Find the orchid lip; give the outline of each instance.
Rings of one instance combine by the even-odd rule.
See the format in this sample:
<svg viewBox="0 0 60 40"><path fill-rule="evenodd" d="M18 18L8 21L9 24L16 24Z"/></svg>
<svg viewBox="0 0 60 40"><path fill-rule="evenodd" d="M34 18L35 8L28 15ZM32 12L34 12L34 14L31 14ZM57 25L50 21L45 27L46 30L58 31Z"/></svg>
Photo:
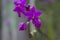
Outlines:
<svg viewBox="0 0 60 40"><path fill-rule="evenodd" d="M31 18L34 19L34 16Z"/></svg>
<svg viewBox="0 0 60 40"><path fill-rule="evenodd" d="M20 6L19 4L18 6Z"/></svg>

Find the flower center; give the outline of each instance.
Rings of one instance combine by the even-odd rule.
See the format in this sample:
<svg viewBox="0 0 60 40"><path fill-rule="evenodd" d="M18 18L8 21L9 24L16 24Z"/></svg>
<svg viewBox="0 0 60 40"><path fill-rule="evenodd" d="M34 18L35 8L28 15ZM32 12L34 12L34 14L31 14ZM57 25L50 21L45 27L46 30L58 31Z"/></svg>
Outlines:
<svg viewBox="0 0 60 40"><path fill-rule="evenodd" d="M34 16L32 16L32 19L34 19Z"/></svg>
<svg viewBox="0 0 60 40"><path fill-rule="evenodd" d="M20 6L19 3L18 6Z"/></svg>

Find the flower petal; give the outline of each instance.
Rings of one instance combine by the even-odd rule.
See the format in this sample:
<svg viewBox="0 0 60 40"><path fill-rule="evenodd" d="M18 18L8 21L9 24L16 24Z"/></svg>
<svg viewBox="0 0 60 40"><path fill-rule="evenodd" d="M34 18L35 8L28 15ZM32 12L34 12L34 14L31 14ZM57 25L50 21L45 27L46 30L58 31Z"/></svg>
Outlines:
<svg viewBox="0 0 60 40"><path fill-rule="evenodd" d="M19 31L23 30L27 30L27 26L24 22L20 22L22 23L19 23Z"/></svg>
<svg viewBox="0 0 60 40"><path fill-rule="evenodd" d="M21 7L15 7L13 11L17 12L21 11L20 8Z"/></svg>
<svg viewBox="0 0 60 40"><path fill-rule="evenodd" d="M42 15L42 11L37 11L35 15L37 16L41 16Z"/></svg>
<svg viewBox="0 0 60 40"><path fill-rule="evenodd" d="M28 1L26 0L18 0L20 1L16 1L13 3L17 6L22 4L23 5Z"/></svg>
<svg viewBox="0 0 60 40"><path fill-rule="evenodd" d="M20 13L21 13L25 14L24 13L25 8L22 6L18 6L16 7L15 7L13 11L16 12L17 12L17 13L20 18Z"/></svg>
<svg viewBox="0 0 60 40"><path fill-rule="evenodd" d="M33 18L31 16L27 18L27 21L29 21Z"/></svg>
<svg viewBox="0 0 60 40"><path fill-rule="evenodd" d="M25 11L25 16L28 16L26 17L31 16L33 15L31 11L27 11L26 13Z"/></svg>
<svg viewBox="0 0 60 40"><path fill-rule="evenodd" d="M20 5L22 3L19 1L15 1L14 4L16 6Z"/></svg>
<svg viewBox="0 0 60 40"><path fill-rule="evenodd" d="M21 3L24 4L28 1L26 0L21 0Z"/></svg>
<svg viewBox="0 0 60 40"><path fill-rule="evenodd" d="M35 12L35 8L34 5L31 9L32 12Z"/></svg>
<svg viewBox="0 0 60 40"><path fill-rule="evenodd" d="M36 19L32 20L33 23L38 30L41 26L42 24L42 23L39 19Z"/></svg>
<svg viewBox="0 0 60 40"><path fill-rule="evenodd" d="M19 12L17 12L19 18L20 16L21 18L21 13Z"/></svg>

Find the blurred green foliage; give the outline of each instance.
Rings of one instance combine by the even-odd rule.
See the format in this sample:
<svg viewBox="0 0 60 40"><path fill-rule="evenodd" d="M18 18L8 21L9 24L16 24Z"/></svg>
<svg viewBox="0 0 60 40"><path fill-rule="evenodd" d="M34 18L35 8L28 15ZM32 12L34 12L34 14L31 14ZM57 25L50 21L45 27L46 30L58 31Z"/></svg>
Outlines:
<svg viewBox="0 0 60 40"><path fill-rule="evenodd" d="M1 10L2 4L1 0L0 1L0 31L1 29L2 23L1 25L2 21L1 23L2 19L1 14L3 12Z"/></svg>
<svg viewBox="0 0 60 40"><path fill-rule="evenodd" d="M50 3L49 2L46 4L44 4L42 0L36 0L36 5L37 9L42 10L43 13L41 17L39 18L42 20L43 24L41 28L42 31L46 33L48 33L46 34L50 37L46 39L46 37L43 38L42 36L42 40L60 40L60 30L59 32L60 28L60 1L58 0L54 0L54 2ZM43 36L44 36L44 35L43 34Z"/></svg>

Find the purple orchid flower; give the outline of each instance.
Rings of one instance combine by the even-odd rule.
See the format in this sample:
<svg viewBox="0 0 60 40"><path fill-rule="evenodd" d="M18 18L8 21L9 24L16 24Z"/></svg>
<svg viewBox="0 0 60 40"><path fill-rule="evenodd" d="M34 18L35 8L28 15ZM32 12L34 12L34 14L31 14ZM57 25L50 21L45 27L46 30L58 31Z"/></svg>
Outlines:
<svg viewBox="0 0 60 40"><path fill-rule="evenodd" d="M14 2L15 6L16 6L13 11L17 12L19 18L20 16L21 18L21 13L23 13L24 15L25 7L26 0L22 0Z"/></svg>
<svg viewBox="0 0 60 40"><path fill-rule="evenodd" d="M27 19L28 21L32 20L32 23L37 27L35 28L39 28L41 25L42 24L40 20L39 22L39 16L41 16L42 12L40 11L38 11L34 8L36 7L33 7L29 10L31 11L26 12Z"/></svg>
<svg viewBox="0 0 60 40"><path fill-rule="evenodd" d="M26 22L30 22L32 19L32 22L37 29L41 27L42 23L40 19L39 21L39 16L43 15L42 14L42 11L36 10L36 8L34 7L30 8L30 5L26 5L27 0L18 0L20 1L15 1L14 3L15 7L13 11L16 12L17 12L19 18L20 16L21 18L21 13L22 13L27 17L27 21L25 22L23 22L19 23L19 30L27 30L27 27Z"/></svg>
<svg viewBox="0 0 60 40"><path fill-rule="evenodd" d="M34 8L36 7L32 7L29 12L28 10L25 14L27 17L29 22L31 19L38 19L38 17L42 15L42 12L40 11L38 11Z"/></svg>
<svg viewBox="0 0 60 40"><path fill-rule="evenodd" d="M19 25L19 31L22 30L27 30L27 26L24 22L20 22Z"/></svg>

